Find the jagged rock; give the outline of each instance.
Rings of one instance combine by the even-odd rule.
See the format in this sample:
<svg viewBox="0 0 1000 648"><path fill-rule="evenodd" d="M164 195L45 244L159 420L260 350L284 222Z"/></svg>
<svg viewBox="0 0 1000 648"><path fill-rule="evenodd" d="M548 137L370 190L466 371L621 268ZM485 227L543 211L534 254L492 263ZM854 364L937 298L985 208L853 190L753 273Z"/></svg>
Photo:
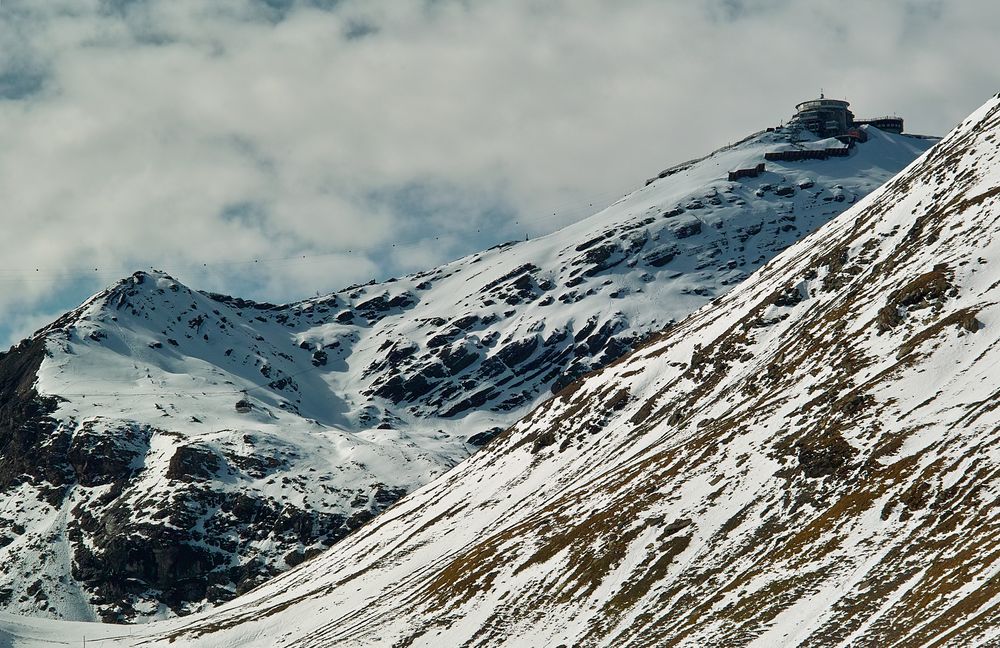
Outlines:
<svg viewBox="0 0 1000 648"><path fill-rule="evenodd" d="M702 225L700 221L695 220L677 226L673 231L674 235L679 239L687 238L702 233Z"/></svg>
<svg viewBox="0 0 1000 648"><path fill-rule="evenodd" d="M451 375L457 375L477 361L480 357L475 348L465 344L460 344L444 349L439 356L442 362Z"/></svg>
<svg viewBox="0 0 1000 648"><path fill-rule="evenodd" d="M538 346L539 340L537 336L518 341L511 342L500 349L496 354L496 358L509 367L514 367L526 361L534 352Z"/></svg>
<svg viewBox="0 0 1000 648"><path fill-rule="evenodd" d="M495 427L476 434L468 438L466 442L470 445L477 446L484 446L486 445L503 432L503 428Z"/></svg>
<svg viewBox="0 0 1000 648"><path fill-rule="evenodd" d="M148 444L151 432L148 428L137 428L130 426L116 427L110 430L95 430L98 421L91 420L84 423L73 436L67 451L67 460L72 468L77 482L85 486L97 486L126 481L134 475L148 449Z"/></svg>
<svg viewBox="0 0 1000 648"><path fill-rule="evenodd" d="M168 468L165 475L167 479L173 479L186 482L198 481L212 479L222 467L222 462L219 456L209 448L192 444L177 447L169 462Z"/></svg>
<svg viewBox="0 0 1000 648"><path fill-rule="evenodd" d="M654 267L660 267L668 263L676 257L678 250L671 246L661 246L646 253L643 258L646 263Z"/></svg>

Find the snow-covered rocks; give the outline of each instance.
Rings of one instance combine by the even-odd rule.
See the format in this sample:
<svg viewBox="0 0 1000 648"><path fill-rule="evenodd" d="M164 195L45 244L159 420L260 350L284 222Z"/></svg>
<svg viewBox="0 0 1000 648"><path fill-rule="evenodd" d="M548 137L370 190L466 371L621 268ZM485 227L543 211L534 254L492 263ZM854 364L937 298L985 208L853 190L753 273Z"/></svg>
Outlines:
<svg viewBox="0 0 1000 648"><path fill-rule="evenodd" d="M592 217L544 238L507 244L416 275L283 306L197 292L163 273L140 272L96 296L0 359L2 474L0 502L10 523L0 531L0 600L7 610L79 619L138 620L188 613L233 598L333 544L417 487L442 474L540 403L588 372L607 366L669 325L723 294L775 255L880 185L933 142L875 131L846 157L768 164L758 176L729 181L729 170L756 167L767 152L813 136L789 129L762 133L674 171ZM614 405L576 441L548 432L527 443L540 456L591 438L631 400L608 394Z"/></svg>
<svg viewBox="0 0 1000 648"><path fill-rule="evenodd" d="M806 240L793 246L712 305L699 310L632 354L560 392L454 470L415 492L327 553L214 612L143 628L142 646L190 641L206 648L282 646L732 646L993 646L1000 640L1000 560L996 548L1000 478L999 346L992 330L1000 320L1000 101L997 95L906 171ZM31 629L58 638L59 627L36 622Z"/></svg>

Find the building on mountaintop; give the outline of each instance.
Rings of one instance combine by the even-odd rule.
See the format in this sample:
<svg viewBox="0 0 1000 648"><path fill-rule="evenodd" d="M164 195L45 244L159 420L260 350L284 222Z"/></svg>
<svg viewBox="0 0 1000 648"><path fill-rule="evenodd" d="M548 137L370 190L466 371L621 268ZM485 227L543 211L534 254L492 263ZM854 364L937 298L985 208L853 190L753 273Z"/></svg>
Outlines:
<svg viewBox="0 0 1000 648"><path fill-rule="evenodd" d="M837 136L846 134L848 128L854 124L854 116L849 107L849 102L843 100L827 99L822 93L819 99L802 102L796 105L796 114L792 121L799 123L808 130L822 136Z"/></svg>
<svg viewBox="0 0 1000 648"><path fill-rule="evenodd" d="M886 116L882 117L860 120L855 120L854 124L858 126L865 125L871 125L883 131L899 134L903 133L903 118L895 116Z"/></svg>
<svg viewBox="0 0 1000 648"><path fill-rule="evenodd" d="M827 98L821 93L820 98L802 102L796 105L796 114L790 123L798 123L806 129L822 137L836 137L847 136L858 127L865 125L871 125L881 130L898 134L903 133L903 121L902 117L890 116L868 119L855 119L847 101Z"/></svg>

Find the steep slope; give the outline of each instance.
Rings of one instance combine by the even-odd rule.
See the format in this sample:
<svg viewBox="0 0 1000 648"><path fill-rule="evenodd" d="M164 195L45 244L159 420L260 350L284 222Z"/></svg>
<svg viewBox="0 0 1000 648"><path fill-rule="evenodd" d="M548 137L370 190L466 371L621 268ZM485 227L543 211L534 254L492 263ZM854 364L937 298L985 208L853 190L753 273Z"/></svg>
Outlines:
<svg viewBox="0 0 1000 648"><path fill-rule="evenodd" d="M1000 468L997 374L1000 346L991 331L1000 321L1000 100L998 95L886 187L767 265L742 285L621 361L567 389L452 471L417 491L330 551L213 612L136 627L136 637L113 637L113 628L0 617L0 625L12 646L33 646L86 633L109 645L286 646L788 646L994 646L1000 637L1000 556L996 549Z"/></svg>
<svg viewBox="0 0 1000 648"><path fill-rule="evenodd" d="M318 558L211 614L158 626L148 637L222 647L245 646L491 646L495 645L684 646L975 646L1000 642L1000 555L997 551L1000 453L997 448L1000 346L991 331L1000 321L1000 97L995 97L898 178L767 266L713 306L702 309L641 350L540 406L490 446Z"/></svg>
<svg viewBox="0 0 1000 648"><path fill-rule="evenodd" d="M161 273L139 273L111 287L0 359L0 387L14 394L0 421L3 515L0 537L0 599L7 610L76 619L137 620L181 614L232 598L336 542L408 492L438 476L576 376L611 363L652 334L722 293L783 249L880 184L931 144L931 140L868 131L868 141L847 150L842 143L789 128L763 132L700 160L667 170L655 181L587 220L540 239L503 246L417 275L280 307L196 292ZM845 157L760 164L768 151L839 149ZM728 172L752 168L757 175L728 180Z"/></svg>

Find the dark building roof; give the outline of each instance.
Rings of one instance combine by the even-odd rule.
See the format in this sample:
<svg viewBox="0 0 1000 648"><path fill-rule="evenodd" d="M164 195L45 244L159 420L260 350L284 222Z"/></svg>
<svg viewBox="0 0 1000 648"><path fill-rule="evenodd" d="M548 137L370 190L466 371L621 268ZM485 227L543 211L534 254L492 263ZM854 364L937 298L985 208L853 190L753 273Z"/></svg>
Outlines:
<svg viewBox="0 0 1000 648"><path fill-rule="evenodd" d="M896 133L899 134L903 132L904 126L903 118L894 116L884 116L886 117L871 118L859 120L855 120L855 125L870 125L883 131Z"/></svg>
<svg viewBox="0 0 1000 648"><path fill-rule="evenodd" d="M810 100L802 102L796 105L796 110L800 112L810 110L814 110L823 108L827 108L847 110L849 106L849 102L844 100L830 99L821 96L819 99Z"/></svg>

